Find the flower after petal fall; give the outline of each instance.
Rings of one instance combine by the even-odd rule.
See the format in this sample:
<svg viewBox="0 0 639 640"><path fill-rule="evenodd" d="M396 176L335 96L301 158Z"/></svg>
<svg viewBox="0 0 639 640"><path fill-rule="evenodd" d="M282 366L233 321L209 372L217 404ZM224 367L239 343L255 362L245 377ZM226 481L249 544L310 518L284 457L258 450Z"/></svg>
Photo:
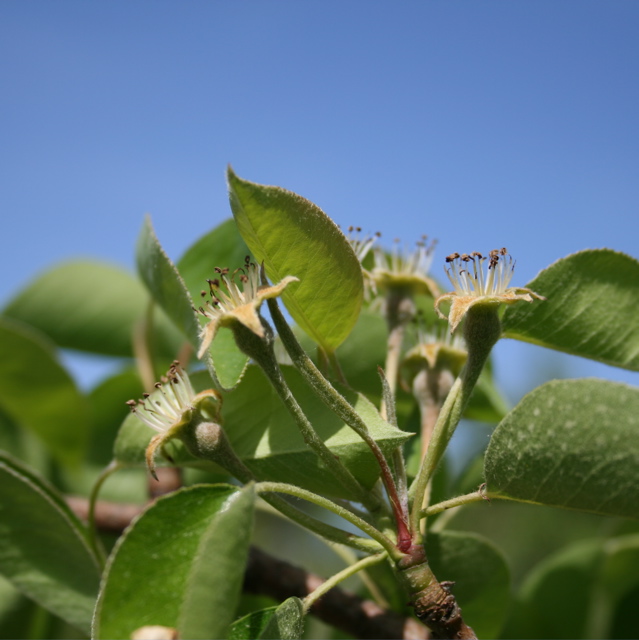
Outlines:
<svg viewBox="0 0 639 640"><path fill-rule="evenodd" d="M180 367L179 362L174 361L166 375L155 386L156 390L152 394L145 393L142 400L129 400L127 404L135 415L145 424L159 433L150 442L146 452L147 465L152 475L157 478L155 472L155 455L158 448L162 448L170 440L178 436L182 429L191 423L196 418L220 421L221 395L216 390L207 390L196 394L192 386L187 373Z"/></svg>
<svg viewBox="0 0 639 640"><path fill-rule="evenodd" d="M229 278L229 269L215 269L220 277L208 281L210 298L197 311L210 321L202 328L200 349L197 354L200 359L209 347L220 327L232 327L234 323L240 323L260 337L264 337L264 330L259 313L259 308L264 300L279 296L289 283L300 281L295 276L287 276L275 285L260 285L259 269L247 255L244 267L236 269ZM206 296L206 292L201 293Z"/></svg>
<svg viewBox="0 0 639 640"><path fill-rule="evenodd" d="M395 241L391 252L387 253L380 247L375 247L374 252L375 263L373 269L366 274L373 287L382 291L407 290L413 294L423 294L436 297L440 292L436 283L427 276L432 260L436 241L427 243L427 237L423 236L413 251L400 250L399 242Z"/></svg>
<svg viewBox="0 0 639 640"><path fill-rule="evenodd" d="M400 249L398 240L395 241L392 250L388 254L383 248L373 245L382 235L378 232L372 236L362 235L361 227L349 227L349 233L348 240L359 261L363 264L365 259L372 249L374 262L372 269L363 268L364 275L367 287L375 293L379 290L386 292L401 290L406 291L411 295L420 293L436 297L440 292L435 282L427 276L428 271L432 262L433 253L436 242L427 243L427 236L423 236L420 241L416 243L416 249L412 251Z"/></svg>
<svg viewBox="0 0 639 640"><path fill-rule="evenodd" d="M505 248L491 251L486 257L479 253L463 254L454 253L446 258L447 266L446 271L455 291L439 296L435 302L435 309L440 317L447 318L439 309L442 302L448 301L452 304L448 317L451 333L455 330L469 309L475 305L491 305L510 304L520 301L532 302L534 298L545 300L545 298L524 287L508 287L514 271L514 261Z"/></svg>

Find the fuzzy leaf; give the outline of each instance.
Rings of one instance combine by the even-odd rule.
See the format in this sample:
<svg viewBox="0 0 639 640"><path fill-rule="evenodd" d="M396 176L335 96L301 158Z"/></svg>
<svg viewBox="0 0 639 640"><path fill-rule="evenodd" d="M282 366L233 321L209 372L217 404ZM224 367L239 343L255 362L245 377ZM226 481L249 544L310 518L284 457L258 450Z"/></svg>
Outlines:
<svg viewBox="0 0 639 640"><path fill-rule="evenodd" d="M489 491L509 499L577 509L611 515L639 518L639 482L636 475L639 464L639 389L625 385L597 379L551 381L532 391L511 411L495 430L485 456L485 474Z"/></svg>
<svg viewBox="0 0 639 640"><path fill-rule="evenodd" d="M607 249L581 251L559 260L540 273L527 287L546 297L547 301L536 301L532 304L519 303L508 307L503 318L504 336L533 343L631 370L639 370L639 325L636 320L639 315L639 261L624 254Z"/></svg>
<svg viewBox="0 0 639 640"><path fill-rule="evenodd" d="M275 283L290 275L298 277L300 282L287 288L282 295L283 301L294 319L307 334L326 351L331 353L349 334L359 315L363 296L363 279L360 265L346 238L330 218L316 205L296 194L278 187L260 185L239 179L229 167L228 179L231 208L240 232L256 259L264 263L269 278Z"/></svg>
<svg viewBox="0 0 639 640"><path fill-rule="evenodd" d="M194 347L199 346L199 324L196 314L193 310L193 302L179 273L161 246L152 226L151 219L147 215L137 242L136 254L138 273L156 302L181 331Z"/></svg>
<svg viewBox="0 0 639 640"><path fill-rule="evenodd" d="M229 640L265 640L269 639L296 640L302 638L303 630L303 609L301 600L295 597L290 597L280 605L253 612L239 619L232 625Z"/></svg>
<svg viewBox="0 0 639 640"><path fill-rule="evenodd" d="M127 530L114 549L109 560L96 609L93 632L95 638L129 638L133 631L143 626L160 625L177 629L183 638L224 638L234 615L241 588L252 526L253 490L250 486L240 490L229 485L200 485L184 489L160 499L146 510Z"/></svg>
<svg viewBox="0 0 639 640"><path fill-rule="evenodd" d="M0 572L23 593L85 633L89 633L93 608L98 591L100 575L99 565L89 544L86 530L71 511L57 491L19 462L0 451Z"/></svg>

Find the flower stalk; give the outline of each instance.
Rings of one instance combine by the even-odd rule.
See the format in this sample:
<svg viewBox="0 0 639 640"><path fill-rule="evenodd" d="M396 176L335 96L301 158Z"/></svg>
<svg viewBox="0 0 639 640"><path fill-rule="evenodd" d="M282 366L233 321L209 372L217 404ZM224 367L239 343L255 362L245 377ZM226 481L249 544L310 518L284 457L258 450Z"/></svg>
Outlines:
<svg viewBox="0 0 639 640"><path fill-rule="evenodd" d="M262 319L264 331L262 338L242 324L236 323L232 327L236 343L241 351L253 359L255 363L259 365L282 401L294 419L306 444L315 452L344 487L360 502L374 511L377 507L377 502L370 492L364 489L351 473L327 447L314 429L290 390L285 380L275 356L273 348L273 334L269 325Z"/></svg>
<svg viewBox="0 0 639 640"><path fill-rule="evenodd" d="M375 457L380 467L382 480L389 497L397 525L398 543L401 549L405 550L410 542L410 534L408 528L408 511L402 508L402 500L388 463L377 442L372 438L365 423L356 411L322 374L304 351L285 319L276 300L271 298L268 303L271 316L280 337L292 361L301 373L309 385L323 402L341 419L353 429L368 445Z"/></svg>

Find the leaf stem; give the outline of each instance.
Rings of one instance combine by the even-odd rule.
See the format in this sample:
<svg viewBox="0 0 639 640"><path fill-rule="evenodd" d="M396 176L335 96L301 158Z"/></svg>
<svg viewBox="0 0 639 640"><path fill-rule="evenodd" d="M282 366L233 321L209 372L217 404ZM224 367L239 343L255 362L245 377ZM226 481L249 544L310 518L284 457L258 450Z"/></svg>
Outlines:
<svg viewBox="0 0 639 640"><path fill-rule="evenodd" d="M255 487L258 494L268 493L272 492L288 494L310 502L328 510L344 519L368 535L375 541L385 549L392 558L399 559L405 555L398 550L394 542L369 523L354 514L350 511L323 497L301 488L289 484L272 482L259 482Z"/></svg>
<svg viewBox="0 0 639 640"><path fill-rule="evenodd" d="M373 511L378 507L378 501L355 478L352 474L330 450L321 439L297 402L287 384L277 361L273 349L273 336L271 327L262 319L265 334L264 338L260 337L239 322L234 324L232 328L236 342L241 350L250 357L260 366L278 395L294 419L306 444L314 451L335 477L349 492L354 498Z"/></svg>
<svg viewBox="0 0 639 640"><path fill-rule="evenodd" d="M438 514L449 509L462 506L483 500L490 500L489 494L478 489L478 491L452 498L430 506L421 510L420 515L422 517L426 517Z"/></svg>
<svg viewBox="0 0 639 640"><path fill-rule="evenodd" d="M112 460L100 473L96 482L92 488L89 498L88 519L88 533L90 543L103 569L106 559L106 555L97 535L97 531L95 515L95 510L99 493L105 481L114 473L123 467L115 460Z"/></svg>
<svg viewBox="0 0 639 640"><path fill-rule="evenodd" d="M305 597L303 601L303 611L305 615L316 601L341 582L360 571L383 561L387 558L387 554L384 552L365 557L344 569L331 577L324 582L312 592Z"/></svg>

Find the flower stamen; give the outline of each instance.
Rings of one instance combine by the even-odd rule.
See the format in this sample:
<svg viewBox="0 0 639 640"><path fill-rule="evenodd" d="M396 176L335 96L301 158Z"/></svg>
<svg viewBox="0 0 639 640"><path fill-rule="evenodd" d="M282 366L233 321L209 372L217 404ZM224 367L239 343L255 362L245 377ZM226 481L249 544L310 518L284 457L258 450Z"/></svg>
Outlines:
<svg viewBox="0 0 639 640"><path fill-rule="evenodd" d="M520 287L509 287L514 272L515 262L505 248L491 250L487 257L478 252L467 254L454 253L447 256L445 270L450 281L454 288L454 291L438 297L435 303L435 308L440 317L447 318L439 309L440 303L448 299L452 304L448 318L452 333L469 308L476 304L488 304L497 305L502 303L509 304L522 300L532 302L533 298L546 299L528 289Z"/></svg>

